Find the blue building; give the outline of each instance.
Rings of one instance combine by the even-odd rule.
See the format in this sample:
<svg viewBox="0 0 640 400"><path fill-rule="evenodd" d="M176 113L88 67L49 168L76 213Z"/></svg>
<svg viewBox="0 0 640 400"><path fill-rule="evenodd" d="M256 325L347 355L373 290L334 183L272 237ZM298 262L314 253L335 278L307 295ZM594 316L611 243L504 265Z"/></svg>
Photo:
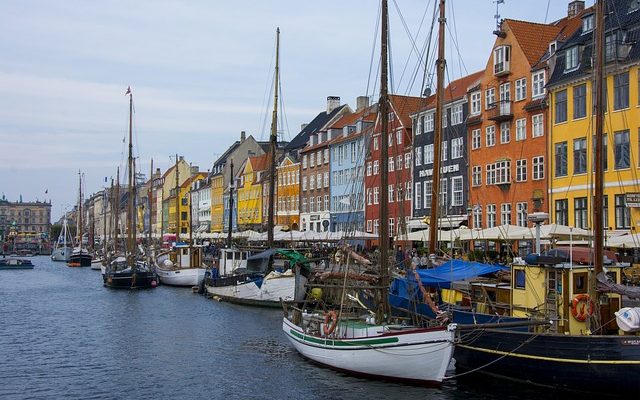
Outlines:
<svg viewBox="0 0 640 400"><path fill-rule="evenodd" d="M330 231L335 232L342 231L347 232L364 231L364 168L366 155L365 150L366 131L371 129L376 117L375 107L368 107L365 98L358 98L358 108L355 113L344 116L329 128L329 135L331 139L329 144L330 158L330 185L331 189L330 208Z"/></svg>

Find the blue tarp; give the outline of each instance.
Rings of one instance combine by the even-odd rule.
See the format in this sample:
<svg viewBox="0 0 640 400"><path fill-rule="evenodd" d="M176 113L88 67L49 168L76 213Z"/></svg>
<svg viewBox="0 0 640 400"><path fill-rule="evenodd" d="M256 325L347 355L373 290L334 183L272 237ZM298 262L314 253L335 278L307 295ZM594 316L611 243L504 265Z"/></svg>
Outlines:
<svg viewBox="0 0 640 400"><path fill-rule="evenodd" d="M471 278L488 274L494 273L501 270L506 271L510 269L501 265L491 264L486 264L475 262L460 260L451 260L435 268L429 269L418 269L419 277L424 287L450 288L452 282L465 280ZM415 281L413 274L408 274L409 281Z"/></svg>

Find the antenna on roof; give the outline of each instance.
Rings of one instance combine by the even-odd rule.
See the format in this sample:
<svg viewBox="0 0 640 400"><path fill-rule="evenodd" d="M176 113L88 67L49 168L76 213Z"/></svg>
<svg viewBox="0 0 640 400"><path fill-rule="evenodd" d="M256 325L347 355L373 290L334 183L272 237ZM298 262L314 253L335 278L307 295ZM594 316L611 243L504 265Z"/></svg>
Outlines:
<svg viewBox="0 0 640 400"><path fill-rule="evenodd" d="M501 16L499 13L499 6L500 4L504 4L505 0L495 0L492 2L496 3L496 13L494 17L496 21L496 30L492 32L497 36L502 38L506 37L506 36L505 32L501 30L502 23Z"/></svg>

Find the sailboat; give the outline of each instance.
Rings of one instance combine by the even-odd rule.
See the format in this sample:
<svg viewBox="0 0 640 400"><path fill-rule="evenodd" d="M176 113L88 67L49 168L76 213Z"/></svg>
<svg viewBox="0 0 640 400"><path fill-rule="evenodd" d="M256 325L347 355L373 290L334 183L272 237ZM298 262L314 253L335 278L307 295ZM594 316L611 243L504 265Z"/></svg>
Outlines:
<svg viewBox="0 0 640 400"><path fill-rule="evenodd" d="M612 262L605 266L603 212L603 182L604 178L603 151L604 92L603 88L604 60L604 0L597 0L594 38L593 75L595 111L594 200L593 205L594 243L591 249L586 249L592 263L580 264L561 258L538 256L535 264L515 263L511 266L511 276L508 283L490 285L485 282L471 285L471 294L484 293L472 314L473 319L458 327L462 334L454 350L458 375L481 374L542 386L581 392L614 395L631 394L636 397L640 391L640 322L640 308L620 308L623 293L640 300L639 290L614 283L622 280L622 266ZM547 215L534 213L528 218L539 228ZM508 317L522 317L515 321ZM612 24L618 24L617 19L613 18Z"/></svg>
<svg viewBox="0 0 640 400"><path fill-rule="evenodd" d="M360 257L345 247L347 261L341 272L333 272L340 276L336 283L313 282L308 285L312 287L308 300L301 308L290 306L283 319L283 331L298 352L303 356L326 366L358 376L395 380L424 385L437 385L442 382L452 357L455 332L455 324L446 325L436 324L430 327L409 326L392 321L388 301L389 276L388 237L389 228L387 218L381 218L379 232L380 254L378 275L354 273L350 264ZM389 111L387 82L388 8L386 0L382 0L381 73L381 85L378 111L381 143L387 143L388 137ZM388 150L386 145L381 145L381 187L385 188L388 183L387 157ZM375 311L369 309L359 297L360 293L375 292ZM380 215L387 215L387 190L381 190ZM441 0L441 14L445 11Z"/></svg>
<svg viewBox="0 0 640 400"><path fill-rule="evenodd" d="M161 283L174 286L186 286L191 287L198 286L203 282L207 266L203 264L202 251L202 247L193 245L192 229L190 219L189 240L188 244L180 243L180 201L179 168L179 158L176 154L175 174L176 174L175 196L176 212L176 241L171 250L160 254L154 258L155 270ZM189 207L191 207L191 196L189 196ZM192 210L190 209L189 215L191 219Z"/></svg>
<svg viewBox="0 0 640 400"><path fill-rule="evenodd" d="M72 244L73 242L68 226L67 213L65 212L62 229L56 243L55 247L51 255L51 259L54 261L68 261L69 257L70 257L73 250Z"/></svg>
<svg viewBox="0 0 640 400"><path fill-rule="evenodd" d="M267 224L267 250L258 254L250 256L246 253L232 248L229 235L229 248L221 250L221 255L217 266L211 270L211 276L205 280L205 287L209 296L230 302L260 306L280 307L281 301L287 302L296 300L296 285L304 285L308 264L302 261L303 269L300 274L295 274L292 268L276 268L274 264L276 255L288 259L290 266L305 258L294 250L274 249L274 216L277 132L277 116L279 81L279 39L280 31L278 27L276 38L276 53L274 95L274 102L271 125L269 162L270 172L268 177L269 189ZM230 204L229 210L233 210L233 193L229 196ZM229 228L233 227L231 214ZM235 185L232 180L231 189Z"/></svg>
<svg viewBox="0 0 640 400"><path fill-rule="evenodd" d="M67 265L70 267L90 267L91 265L92 257L88 250L83 247L83 207L82 180L82 174L79 170L79 198L77 212L77 238L78 236L77 246L73 250L67 261Z"/></svg>
<svg viewBox="0 0 640 400"><path fill-rule="evenodd" d="M126 230L127 235L125 251L123 255L118 255L116 250L115 258L111 260L106 266L103 275L103 279L104 285L111 288L132 289L153 288L157 286L157 282L155 272L151 271L143 256L139 254L136 239L136 214L134 208L136 194L134 177L135 175L133 157L132 130L133 106L132 93L129 87L125 95L129 95L129 141L128 164L128 196ZM116 197L115 208L116 216L119 209L119 197ZM118 235L116 230L115 239L117 243Z"/></svg>

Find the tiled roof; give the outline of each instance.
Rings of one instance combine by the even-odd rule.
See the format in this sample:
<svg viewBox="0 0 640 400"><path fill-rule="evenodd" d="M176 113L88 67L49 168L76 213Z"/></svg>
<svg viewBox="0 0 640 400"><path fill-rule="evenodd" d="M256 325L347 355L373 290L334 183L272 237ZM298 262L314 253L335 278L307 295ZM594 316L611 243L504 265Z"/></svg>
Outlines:
<svg viewBox="0 0 640 400"><path fill-rule="evenodd" d="M349 106L345 104L337 107L329 113L325 111L320 113L303 129L289 142L285 148L285 152L300 149L306 145L309 140L309 136L321 129L338 114L343 111L344 108Z"/></svg>
<svg viewBox="0 0 640 400"><path fill-rule="evenodd" d="M270 157L269 153L265 153L265 154L258 156L253 156L248 159L251 164L253 172L256 172L266 170L268 166L268 162Z"/></svg>
<svg viewBox="0 0 640 400"><path fill-rule="evenodd" d="M504 23L508 25L528 61L531 66L535 65L548 49L549 43L555 40L562 31L562 26L553 24L550 25L523 21L508 19Z"/></svg>
<svg viewBox="0 0 640 400"><path fill-rule="evenodd" d="M456 100L465 96L469 90L473 89L479 86L479 84L483 76L485 71L481 70L453 81L444 89L444 100L445 104ZM437 105L435 104L436 100L435 95L432 95L425 100L426 106L417 111L421 111L427 109L433 109Z"/></svg>
<svg viewBox="0 0 640 400"><path fill-rule="evenodd" d="M396 114L399 119L404 126L410 128L412 125L410 115L425 107L429 98L407 96L395 95L390 95L389 98L391 104L391 108Z"/></svg>

